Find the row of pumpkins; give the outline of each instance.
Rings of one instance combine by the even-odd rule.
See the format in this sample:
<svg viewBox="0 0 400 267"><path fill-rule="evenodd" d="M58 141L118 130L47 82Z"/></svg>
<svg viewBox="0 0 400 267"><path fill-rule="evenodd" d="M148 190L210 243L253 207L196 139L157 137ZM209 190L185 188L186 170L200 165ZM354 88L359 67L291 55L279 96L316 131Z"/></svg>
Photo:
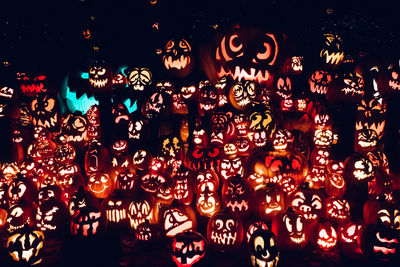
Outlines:
<svg viewBox="0 0 400 267"><path fill-rule="evenodd" d="M399 247L400 213L397 177L391 173L382 146L385 124L385 104L381 99L365 93L364 81L358 72L351 71L342 76L332 74L345 57L339 49L341 41L337 35L325 34L327 47L321 50L320 56L328 67L311 71L307 81L309 92L296 92L296 79L302 76L302 57L290 57L279 76L274 74L274 68L279 56L279 38L272 34L260 35L258 31L250 35L266 47L256 54L246 50L246 43L254 40L241 37L243 29L236 29L233 33L221 37L215 51L219 79L215 84L207 80L175 88L171 82L159 82L152 88L152 74L148 68L120 68L114 76L110 69L96 62L87 73L69 74L58 98L48 92L42 75L31 77L25 73L18 73L20 91L5 86L0 89L0 120L8 120L11 126L13 151L9 162L2 162L0 181L0 226L9 237L6 245L13 260L36 264L40 262L44 236L60 238L68 234L83 239L95 238L107 231L132 230L138 242L154 242L160 239L171 239L172 260L179 266L191 266L203 258L207 248L219 251L233 251L248 243L251 265L256 266L277 266L280 251L315 249L325 251L340 249L355 258L362 254L385 260L396 259ZM354 139L354 152L342 162L331 157L331 148L339 140L328 106L332 100L353 102L357 109ZM179 77L186 76L193 67L193 58L187 56L191 48L186 40L167 42L163 65ZM112 126L111 145L103 145L108 129L103 125ZM255 64L254 68L242 65L247 54L253 55L246 64ZM106 94L112 95L113 103L103 102ZM63 103L68 111L61 115L59 104ZM110 121L105 121L103 112L110 112ZM388 81L388 85L395 91L397 83ZM208 227L201 227L204 220ZM398 77L392 73L392 80Z"/></svg>

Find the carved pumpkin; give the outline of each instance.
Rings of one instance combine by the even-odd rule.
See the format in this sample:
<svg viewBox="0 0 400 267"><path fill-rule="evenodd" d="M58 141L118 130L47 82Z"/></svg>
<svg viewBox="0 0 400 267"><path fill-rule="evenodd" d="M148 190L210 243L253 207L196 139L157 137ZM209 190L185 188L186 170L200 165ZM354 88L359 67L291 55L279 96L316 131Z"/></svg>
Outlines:
<svg viewBox="0 0 400 267"><path fill-rule="evenodd" d="M302 187L300 187L289 196L288 197L288 205L293 207L293 210L297 213L303 216L307 222L311 222L316 220L322 216L324 211L324 195L319 190L308 188L307 183Z"/></svg>
<svg viewBox="0 0 400 267"><path fill-rule="evenodd" d="M166 237L173 237L180 233L190 230L195 230L197 225L196 217L194 212L192 208L188 206L178 206L176 207L172 207L165 209L163 213L161 222L163 226L163 230Z"/></svg>
<svg viewBox="0 0 400 267"><path fill-rule="evenodd" d="M31 104L31 108L32 122L34 126L42 126L52 132L57 130L59 117L58 116L58 105L56 99L50 95L45 93L36 95Z"/></svg>
<svg viewBox="0 0 400 267"><path fill-rule="evenodd" d="M323 64L327 65L328 66L335 67L341 63L343 61L344 57L343 43L341 38L340 35L331 33L324 33L323 36L323 40L324 42L321 48L319 56Z"/></svg>
<svg viewBox="0 0 400 267"><path fill-rule="evenodd" d="M36 227L47 235L60 234L64 234L67 229L67 213L68 215L67 209L64 203L56 199L52 199L44 202L39 205L36 215Z"/></svg>
<svg viewBox="0 0 400 267"><path fill-rule="evenodd" d="M146 221L147 220L151 223L157 222L156 213L157 215L157 208L154 204L152 198L148 197L144 195L135 195L134 199L129 203L128 210L128 216L130 223L131 228L133 229L137 229L138 225Z"/></svg>
<svg viewBox="0 0 400 267"><path fill-rule="evenodd" d="M347 182L354 184L358 184L365 183L372 180L374 176L374 171L373 166L371 161L359 154L354 154L349 156L345 159L344 166L344 171L343 175Z"/></svg>
<svg viewBox="0 0 400 267"><path fill-rule="evenodd" d="M44 236L43 232L38 230L34 230L27 226L13 233L10 237L8 237L6 246L8 251L10 255L14 261L29 265L34 265L38 264L42 262L42 251L44 244Z"/></svg>
<svg viewBox="0 0 400 267"><path fill-rule="evenodd" d="M252 103L255 99L257 94L256 90L256 86L254 82L250 81L245 81L243 82L236 82L229 91L229 100L233 107L240 111L243 111L248 110Z"/></svg>
<svg viewBox="0 0 400 267"><path fill-rule="evenodd" d="M87 188L90 193L99 198L106 198L113 192L114 188L114 183L113 179L109 175L105 173L100 171L101 172L90 175L88 180L87 183Z"/></svg>
<svg viewBox="0 0 400 267"><path fill-rule="evenodd" d="M218 251L226 251L233 250L240 246L242 242L243 238L243 227L242 222L239 216L233 213L227 212L218 212L213 215L209 220L207 226L207 238L209 246L214 249Z"/></svg>
<svg viewBox="0 0 400 267"><path fill-rule="evenodd" d="M374 130L378 136L379 140L383 136L385 124L385 111L384 107L380 104L378 100L374 99L362 99L360 103L357 106L357 110L356 127L355 125L356 130L362 130L364 127L368 129Z"/></svg>
<svg viewBox="0 0 400 267"><path fill-rule="evenodd" d="M175 76L182 77L189 75L192 70L193 66L193 62L192 49L188 41L183 38L179 40L177 39L173 39L169 40L165 46L164 52L162 60L164 66L167 72Z"/></svg>
<svg viewBox="0 0 400 267"><path fill-rule="evenodd" d="M221 199L222 197L222 202L223 206L231 210L231 211L240 215L246 215L250 212L251 200L251 193L250 188L241 176L237 175L231 177L224 181L222 188Z"/></svg>
<svg viewBox="0 0 400 267"><path fill-rule="evenodd" d="M172 241L172 258L178 267L189 267L200 261L204 257L206 252L207 242L206 238L198 232L192 231L186 231L175 235Z"/></svg>
<svg viewBox="0 0 400 267"><path fill-rule="evenodd" d="M257 229L252 235L249 241L249 251L250 255L251 263L253 267L263 266L276 267L278 263L279 259L279 251L276 238L274 234L268 230L262 229Z"/></svg>
<svg viewBox="0 0 400 267"><path fill-rule="evenodd" d="M285 210L285 197L283 192L280 187L276 184L269 183L265 186L258 188L254 193L254 203L255 211L258 217L270 222L272 221L273 217L284 210Z"/></svg>
<svg viewBox="0 0 400 267"><path fill-rule="evenodd" d="M341 197L328 197L326 200L326 217L332 221L335 222L341 222L349 218L350 214L350 205L348 201L345 198Z"/></svg>
<svg viewBox="0 0 400 267"><path fill-rule="evenodd" d="M328 251L332 250L336 247L338 239L338 235L335 228L333 226L331 222L327 221L314 221L310 227L310 241L312 245L317 247L321 249L321 250Z"/></svg>

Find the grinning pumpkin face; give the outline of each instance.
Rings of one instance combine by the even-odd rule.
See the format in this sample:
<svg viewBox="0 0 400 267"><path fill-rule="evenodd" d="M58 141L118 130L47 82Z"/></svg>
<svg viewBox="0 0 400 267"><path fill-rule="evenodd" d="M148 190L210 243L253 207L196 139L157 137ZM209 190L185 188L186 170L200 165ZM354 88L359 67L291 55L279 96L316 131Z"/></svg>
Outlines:
<svg viewBox="0 0 400 267"><path fill-rule="evenodd" d="M87 187L89 191L90 192L95 196L99 198L105 198L109 196L112 192L114 189L113 184L113 180L108 174L101 172L93 174L89 177L89 178L87 182Z"/></svg>
<svg viewBox="0 0 400 267"><path fill-rule="evenodd" d="M268 230L262 229L257 229L252 235L249 241L249 249L251 262L253 267L264 266L272 267L276 267L278 263L279 259L279 250L277 244L277 240L274 234Z"/></svg>
<svg viewBox="0 0 400 267"><path fill-rule="evenodd" d="M292 85L290 77L289 77L285 75L281 75L277 77L276 82L275 89L276 89L275 93L277 97L277 99L281 100L288 99L292 98Z"/></svg>
<svg viewBox="0 0 400 267"><path fill-rule="evenodd" d="M344 178L350 183L361 183L372 180L374 176L374 171L373 166L371 161L359 154L354 154L347 157L344 163L345 167L344 168Z"/></svg>
<svg viewBox="0 0 400 267"><path fill-rule="evenodd" d="M344 58L343 43L341 38L339 35L335 34L327 33L329 34L323 34L324 40L324 45L323 45L321 50L319 56L323 63L329 66L336 66L340 64L343 60Z"/></svg>
<svg viewBox="0 0 400 267"><path fill-rule="evenodd" d="M34 265L38 264L42 262L42 250L44 243L44 236L43 232L38 230L34 230L28 226L17 231L7 239L7 248L10 255L14 261L29 265Z"/></svg>
<svg viewBox="0 0 400 267"><path fill-rule="evenodd" d="M130 223L131 228L133 229L137 229L138 225L146 221L147 219L151 223L153 222L156 211L155 212L152 206L152 202L148 199L140 198L136 198L131 201L128 208L128 216Z"/></svg>
<svg viewBox="0 0 400 267"><path fill-rule="evenodd" d="M308 80L309 88L310 90L313 94L326 95L328 90L328 86L332 81L332 76L328 71L320 70L315 70L317 71L313 72Z"/></svg>
<svg viewBox="0 0 400 267"><path fill-rule="evenodd" d="M86 207L76 210L74 213L71 220L70 229L72 235L84 237L88 237L97 235L101 231L104 226L104 222L105 218L101 211L95 208L91 207Z"/></svg>
<svg viewBox="0 0 400 267"><path fill-rule="evenodd" d="M338 228L338 239L340 243L350 245L357 245L357 241L359 234L359 230L361 229L362 225L363 224L357 223L356 222L349 220L351 221L346 221L340 224Z"/></svg>
<svg viewBox="0 0 400 267"><path fill-rule="evenodd" d="M164 54L162 60L164 66L167 71L173 75L181 77L187 76L191 71L193 67L193 59L192 50L190 44L183 38L179 40L172 39L167 43L164 50Z"/></svg>
<svg viewBox="0 0 400 267"><path fill-rule="evenodd" d="M337 233L335 229L332 224L328 221L324 222L316 221L311 225L311 230L310 230L313 236L312 238L313 240L319 248L325 251L327 251L331 250L337 245L338 237Z"/></svg>
<svg viewBox="0 0 400 267"><path fill-rule="evenodd" d="M66 222L67 210L64 203L54 200L43 202L38 208L36 215L36 227L42 231L47 234L56 233L61 233L66 230Z"/></svg>
<svg viewBox="0 0 400 267"><path fill-rule="evenodd" d="M189 154L187 159L189 164L189 166L192 170L196 171L208 169L213 168L214 170L217 169L219 162L220 153L220 149L218 147L212 146L208 146L204 147L198 147L194 148L191 150L189 150Z"/></svg>
<svg viewBox="0 0 400 267"><path fill-rule="evenodd" d="M211 191L209 187L208 187L204 185L200 187L200 192L198 193L198 197L196 201L196 207L200 214L200 215L210 217L221 209L221 202L219 196L219 194L215 191Z"/></svg>
<svg viewBox="0 0 400 267"><path fill-rule="evenodd" d="M288 205L292 206L294 211L304 216L307 222L311 222L320 218L323 214L324 197L319 191L315 189L305 188L299 188L289 196Z"/></svg>
<svg viewBox="0 0 400 267"><path fill-rule="evenodd" d="M31 103L31 108L32 122L34 126L42 126L50 131L54 131L58 125L58 107L56 99L48 94L42 93L44 94L39 94L35 96Z"/></svg>
<svg viewBox="0 0 400 267"><path fill-rule="evenodd" d="M43 93L47 91L46 85L46 81L47 77L43 74L31 75L28 76L26 73L19 73L17 80L19 80L20 84L20 86L21 92L30 97L34 97L36 95L40 93Z"/></svg>
<svg viewBox="0 0 400 267"><path fill-rule="evenodd" d="M7 223L6 227L7 231L11 233L19 229L23 228L26 223L30 226L34 226L34 221L35 217L34 212L34 207L37 207L34 204L23 201L20 202L12 205L11 205L8 210Z"/></svg>
<svg viewBox="0 0 400 267"><path fill-rule="evenodd" d="M101 92L110 89L112 84L112 70L100 64L94 64L96 65L92 65L89 69L89 83L90 87L93 92Z"/></svg>
<svg viewBox="0 0 400 267"><path fill-rule="evenodd" d="M251 193L250 189L243 179L239 176L232 176L225 181L222 187L222 202L224 206L228 208L233 212L240 214L244 214L250 210L250 199Z"/></svg>
<svg viewBox="0 0 400 267"><path fill-rule="evenodd" d="M262 187L257 189L254 194L255 196L255 202L256 212L259 217L264 219L268 221L272 221L272 219L275 215L284 210L285 206L285 197L283 192L280 187L275 184L270 183Z"/></svg>
<svg viewBox="0 0 400 267"><path fill-rule="evenodd" d="M175 235L172 241L172 260L176 263L178 267L189 267L201 260L205 256L206 248L207 243L205 237L199 233L194 231L187 231Z"/></svg>
<svg viewBox="0 0 400 267"><path fill-rule="evenodd" d="M221 36L218 41L216 52L216 59L218 66L218 78L228 75L232 77L235 81L248 80L253 81L259 84L267 84L272 82L272 76L271 72L277 60L279 48L276 35L259 30L250 28L238 27L231 32Z"/></svg>
<svg viewBox="0 0 400 267"><path fill-rule="evenodd" d="M213 215L209 220L207 226L207 238L210 246L215 248L217 250L222 251L231 250L238 247L242 243L243 235L243 227L242 222L239 216L233 213L226 213L220 212Z"/></svg>
<svg viewBox="0 0 400 267"><path fill-rule="evenodd" d="M169 114L170 102L170 96L164 92L155 92L155 93L151 95L149 99L144 103L141 110L143 115L146 119L153 119L158 118L161 116L166 116Z"/></svg>
<svg viewBox="0 0 400 267"><path fill-rule="evenodd" d="M113 226L124 225L128 223L127 208L127 202L123 196L118 194L113 194L110 196L102 202L102 209L105 214L106 214L106 218L109 224Z"/></svg>
<svg viewBox="0 0 400 267"><path fill-rule="evenodd" d="M355 135L354 150L357 152L365 152L375 150L378 144L378 136L375 130L366 128L366 127L361 128L363 129L355 131Z"/></svg>
<svg viewBox="0 0 400 267"><path fill-rule="evenodd" d="M129 169L125 169L125 170L118 173L116 180L116 187L117 189L127 193L131 192L136 184L136 177L135 173L130 171Z"/></svg>
<svg viewBox="0 0 400 267"><path fill-rule="evenodd" d="M346 220L350 215L350 205L348 201L345 198L341 197L330 197L326 199L326 214L327 218L335 222L340 222Z"/></svg>
<svg viewBox="0 0 400 267"><path fill-rule="evenodd" d="M136 67L131 70L128 75L128 82L129 86L131 86L134 92L140 92L145 90L145 87L149 86L152 82L152 74L149 69L145 68L140 68Z"/></svg>
<svg viewBox="0 0 400 267"><path fill-rule="evenodd" d="M362 130L364 127L368 129L374 130L380 139L383 135L385 124L385 111L383 107L378 100L374 99L369 100L362 99L360 103L357 106L356 130Z"/></svg>
<svg viewBox="0 0 400 267"><path fill-rule="evenodd" d="M199 84L198 88L199 96L197 107L198 111L201 116L207 114L211 114L217 106L218 104L218 92L214 85L212 85L210 81L206 80L204 81L200 81Z"/></svg>

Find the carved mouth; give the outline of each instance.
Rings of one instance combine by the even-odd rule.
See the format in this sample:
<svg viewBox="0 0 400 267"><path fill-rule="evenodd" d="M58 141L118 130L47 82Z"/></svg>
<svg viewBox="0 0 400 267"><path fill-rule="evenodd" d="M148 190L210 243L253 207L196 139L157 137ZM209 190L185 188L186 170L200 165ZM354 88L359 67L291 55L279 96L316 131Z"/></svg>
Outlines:
<svg viewBox="0 0 400 267"><path fill-rule="evenodd" d="M222 232L224 233L218 233L214 231L212 231L211 234L211 238L215 243L223 245L233 245L236 241L237 235L236 231L234 234L230 233Z"/></svg>
<svg viewBox="0 0 400 267"><path fill-rule="evenodd" d="M354 88L344 87L346 88L341 89L342 93L343 91L345 95L347 95L351 94L351 96L357 95L362 96L364 95L364 90L360 89L358 90Z"/></svg>
<svg viewBox="0 0 400 267"><path fill-rule="evenodd" d="M306 220L316 220L318 216L317 214L311 214L307 213L303 215Z"/></svg>
<svg viewBox="0 0 400 267"><path fill-rule="evenodd" d="M43 119L34 117L33 120L33 124L37 126L43 126L44 128L48 128L55 127L57 123L57 113L54 114L54 115L47 120L48 119Z"/></svg>
<svg viewBox="0 0 400 267"><path fill-rule="evenodd" d="M108 79L94 79L90 78L89 81L91 86L98 88L102 88L105 87L108 81Z"/></svg>
<svg viewBox="0 0 400 267"><path fill-rule="evenodd" d="M107 220L113 222L118 223L123 220L126 219L126 214L125 210L106 210L106 214Z"/></svg>
<svg viewBox="0 0 400 267"><path fill-rule="evenodd" d="M246 70L245 69L240 67L241 66L235 66L234 71L234 72L228 67L225 68L221 66L220 70L218 73L218 77L222 77L228 75L232 77L235 81L241 81L242 79L247 80L258 82L259 84L263 84L270 80L271 76L268 70L262 70L254 68L250 68Z"/></svg>
<svg viewBox="0 0 400 267"><path fill-rule="evenodd" d="M164 61L164 67L165 65L166 69L176 69L180 70L185 68L191 63L190 58L183 55L182 54L179 58L173 59L172 56L164 56L163 63Z"/></svg>
<svg viewBox="0 0 400 267"><path fill-rule="evenodd" d="M326 50L325 49L321 51L320 56L320 57L324 59L327 64L331 64L335 65L338 64L343 60L344 56L344 52L334 52L330 53Z"/></svg>
<svg viewBox="0 0 400 267"><path fill-rule="evenodd" d="M276 267L279 259L277 256L274 260L270 261L266 261L259 259L252 255L251 256L252 266L265 267Z"/></svg>
<svg viewBox="0 0 400 267"><path fill-rule="evenodd" d="M336 244L336 243L333 239L328 241L323 241L325 240L318 239L317 242L317 244L321 247L325 249L329 249L335 246Z"/></svg>
<svg viewBox="0 0 400 267"><path fill-rule="evenodd" d="M323 95L327 94L327 86L325 85L321 85L315 82L310 80L310 89L312 93L325 94Z"/></svg>
<svg viewBox="0 0 400 267"><path fill-rule="evenodd" d="M394 80L389 80L389 87L390 87L395 90L400 90L400 85L398 81Z"/></svg>
<svg viewBox="0 0 400 267"><path fill-rule="evenodd" d="M290 237L290 240L295 243L298 244L304 243L305 241L305 234L303 233L302 232L301 236L296 238L297 237Z"/></svg>
<svg viewBox="0 0 400 267"><path fill-rule="evenodd" d="M230 207L233 212L238 211L247 211L248 209L248 203L244 200L243 200L239 203L235 200L234 202L230 201L226 204L226 207Z"/></svg>
<svg viewBox="0 0 400 267"><path fill-rule="evenodd" d="M216 104L211 104L205 103L207 104L201 103L200 104L200 109L205 111L209 111L214 109L216 106Z"/></svg>

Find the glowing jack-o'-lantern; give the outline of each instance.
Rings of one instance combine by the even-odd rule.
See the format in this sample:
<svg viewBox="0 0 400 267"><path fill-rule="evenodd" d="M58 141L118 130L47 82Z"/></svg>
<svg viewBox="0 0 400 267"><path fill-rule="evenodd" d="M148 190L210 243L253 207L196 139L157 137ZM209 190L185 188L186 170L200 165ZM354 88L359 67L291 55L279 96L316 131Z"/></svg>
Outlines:
<svg viewBox="0 0 400 267"><path fill-rule="evenodd" d="M8 210L7 222L6 227L7 231L11 233L19 229L23 228L25 224L27 224L31 227L33 227L35 222L35 219L34 210L36 207L36 205L30 202L21 201L17 203L10 206Z"/></svg>
<svg viewBox="0 0 400 267"><path fill-rule="evenodd" d="M37 193L37 186L30 180L26 178L25 178L20 174L18 174L16 179L15 179L9 184L8 193L8 198L11 204L12 203L16 203L23 199L27 201L34 201Z"/></svg>
<svg viewBox="0 0 400 267"><path fill-rule="evenodd" d="M344 166L345 164L343 176L349 183L354 184L364 183L373 179L374 175L374 171L373 166L371 161L359 154L354 154L349 156L345 159Z"/></svg>
<svg viewBox="0 0 400 267"><path fill-rule="evenodd" d="M370 151L376 150L378 143L378 136L375 130L366 128L367 127L363 127L363 129L355 131L355 134L354 149L356 152L363 153Z"/></svg>
<svg viewBox="0 0 400 267"><path fill-rule="evenodd" d="M244 215L250 211L251 202L250 204L251 191L249 187L246 183L241 177L237 175L238 176L233 176L229 178L223 183L221 196L223 205L231 210L231 211L240 215Z"/></svg>
<svg viewBox="0 0 400 267"><path fill-rule="evenodd" d="M157 207L153 205L153 200L148 197L147 197L140 195L136 195L135 197L130 203L128 207L128 216L130 223L131 228L133 229L137 229L138 225L146 221L147 220L151 223L156 222Z"/></svg>
<svg viewBox="0 0 400 267"><path fill-rule="evenodd" d="M335 222L340 222L346 220L350 215L350 205L348 201L345 198L341 197L328 197L326 200L326 217L332 221Z"/></svg>
<svg viewBox="0 0 400 267"><path fill-rule="evenodd" d="M58 122L58 105L56 99L50 95L46 93L42 93L35 96L31 103L31 108L32 122L34 126L41 126L47 129L52 132L57 130Z"/></svg>
<svg viewBox="0 0 400 267"><path fill-rule="evenodd" d="M77 115L70 114L65 118L63 119L61 125L61 129L62 133L66 136L67 140L66 141L71 144L75 146L81 146L84 144L86 140L87 134L88 123L85 117Z"/></svg>
<svg viewBox="0 0 400 267"><path fill-rule="evenodd" d="M34 230L27 226L12 234L7 240L6 246L10 255L14 261L25 264L30 265L34 265L38 264L42 262L42 251L44 244L44 236L43 232L38 230Z"/></svg>
<svg viewBox="0 0 400 267"><path fill-rule="evenodd" d="M88 206L88 207L77 209L72 216L71 220L70 229L71 234L75 236L84 237L90 237L98 235L103 231L106 226L106 219L103 213L97 208Z"/></svg>
<svg viewBox="0 0 400 267"><path fill-rule="evenodd" d="M215 191L211 191L207 185L203 184L201 187L199 194L198 192L198 197L196 201L196 207L200 215L208 217L210 217L221 209L221 202L218 193Z"/></svg>
<svg viewBox="0 0 400 267"><path fill-rule="evenodd" d="M323 215L324 207L324 197L322 193L318 190L309 188L306 186L299 188L291 194L288 198L288 205L293 207L293 210L297 213L301 214L307 222L311 222L318 219Z"/></svg>
<svg viewBox="0 0 400 267"><path fill-rule="evenodd" d="M273 142L273 148L276 150L286 150L288 147L293 141L294 140L293 136L289 130L285 129L278 129L274 134L272 144Z"/></svg>
<svg viewBox="0 0 400 267"><path fill-rule="evenodd" d="M277 40L277 36L271 33L267 33L257 29L241 27L237 27L231 32L220 37L216 51L216 58L218 66L218 78L229 74L235 81L246 80L254 81L260 84L270 84L272 81L272 75L271 73L277 61L279 48Z"/></svg>
<svg viewBox="0 0 400 267"><path fill-rule="evenodd" d="M285 212L280 213L272 219L272 231L278 238L278 244L281 249L302 249L307 245L308 241L308 232L306 228L306 222L304 217L296 213L290 208Z"/></svg>
<svg viewBox="0 0 400 267"><path fill-rule="evenodd" d="M213 146L208 146L204 147L197 147L190 150L189 151L188 156L187 154L188 165L192 170L196 171L209 169L214 168L212 169L216 170L219 163L220 151L221 150L217 147Z"/></svg>
<svg viewBox="0 0 400 267"><path fill-rule="evenodd" d="M162 222L164 232L166 237L173 237L180 233L190 230L195 230L197 225L196 218L194 211L188 206L181 207L175 207L167 208L163 213L162 218Z"/></svg>
<svg viewBox="0 0 400 267"><path fill-rule="evenodd" d="M316 71L312 73L308 81L310 90L312 93L322 95L326 95L328 90L328 86L332 81L332 74L327 71L321 70L316 70Z"/></svg>
<svg viewBox="0 0 400 267"><path fill-rule="evenodd" d="M359 230L361 229L362 225L361 223L355 222L351 220L349 220L343 222L339 224L338 229L338 239L341 244L342 245L348 247L352 246L354 247L358 247L357 242L359 234Z"/></svg>
<svg viewBox="0 0 400 267"><path fill-rule="evenodd" d="M90 192L95 196L99 198L105 198L109 196L112 192L114 189L114 183L112 178L107 174L103 172L99 172L99 173L92 174L89 178L87 182L87 187L89 191Z"/></svg>
<svg viewBox="0 0 400 267"><path fill-rule="evenodd" d="M67 228L66 218L67 214L67 209L64 203L63 203L54 199L52 200L46 201L39 205L36 215L36 227L48 235L65 232Z"/></svg>
<svg viewBox="0 0 400 267"><path fill-rule="evenodd" d="M89 77L88 79L89 83L89 90L92 92L97 92L95 93L103 92L111 90L112 82L112 73L111 69L107 68L106 66L99 62L94 64L89 68L89 73L88 71Z"/></svg>
<svg viewBox="0 0 400 267"><path fill-rule="evenodd" d="M290 77L285 75L280 75L276 78L275 87L276 91L275 92L278 102L283 100L287 100L292 98L292 83Z"/></svg>
<svg viewBox="0 0 400 267"><path fill-rule="evenodd" d="M383 136L385 124L385 111L384 107L380 104L378 100L374 99L367 100L363 99L357 106L357 112L356 127L355 125L356 130L362 130L364 127L368 129L374 130L378 136L379 140Z"/></svg>
<svg viewBox="0 0 400 267"><path fill-rule="evenodd" d="M207 242L205 237L199 233L194 231L186 231L175 235L172 241L172 258L178 267L189 267L200 261L205 255L206 250Z"/></svg>
<svg viewBox="0 0 400 267"><path fill-rule="evenodd" d="M184 167L182 167L177 170L175 175L173 178L173 196L177 201L186 205L188 205L192 202L193 196L193 192L192 188L193 184L193 174L191 170Z"/></svg>
<svg viewBox="0 0 400 267"><path fill-rule="evenodd" d="M276 267L278 263L279 259L279 251L277 243L277 239L273 233L267 230L263 229L257 229L252 235L249 241L249 250L252 267L256 267L261 266Z"/></svg>
<svg viewBox="0 0 400 267"><path fill-rule="evenodd" d="M320 52L319 56L323 63L329 66L336 66L340 64L343 60L344 58L343 43L341 38L339 35L330 33L325 33L327 34L323 34L324 38L324 44L321 49Z"/></svg>
<svg viewBox="0 0 400 267"><path fill-rule="evenodd" d="M259 220L252 222L248 227L246 233L246 241L248 244L251 237L256 230L261 229L268 230L268 227L266 223L260 220Z"/></svg>
<svg viewBox="0 0 400 267"><path fill-rule="evenodd" d="M337 244L338 239L338 235L336 231L331 222L327 221L315 221L310 227L310 239L313 244L312 245L316 246L325 251L328 251L334 249Z"/></svg>
<svg viewBox="0 0 400 267"><path fill-rule="evenodd" d="M108 227L123 227L127 225L128 223L128 218L127 213L128 203L126 199L124 198L122 194L114 193L102 202L101 210L105 213L108 224Z"/></svg>
<svg viewBox="0 0 400 267"><path fill-rule="evenodd" d="M326 193L330 196L334 196L338 197L343 196L346 190L347 186L346 187L346 182L341 174L337 173L329 173L331 174L327 174L325 181L325 189Z"/></svg>
<svg viewBox="0 0 400 267"><path fill-rule="evenodd" d="M145 90L145 87L149 86L152 82L152 74L149 69L145 68L138 68L136 67L131 70L128 75L128 82L129 86L131 86L134 92L140 92Z"/></svg>
<svg viewBox="0 0 400 267"><path fill-rule="evenodd" d="M256 214L261 218L267 221L272 221L273 217L285 209L285 197L283 192L279 186L275 184L270 183L265 186L259 188L255 191L254 196L254 206L256 210Z"/></svg>
<svg viewBox="0 0 400 267"><path fill-rule="evenodd" d="M365 93L365 82L363 77L361 73L357 71L350 72L346 72L342 75L335 79L329 86L327 95L327 99L331 102L344 102L357 103L361 100Z"/></svg>
<svg viewBox="0 0 400 267"><path fill-rule="evenodd" d="M400 207L393 203L386 202L382 197L378 199L370 199L365 202L363 210L363 215L365 224L374 224L381 223L384 227L393 229L396 231L400 231Z"/></svg>
<svg viewBox="0 0 400 267"><path fill-rule="evenodd" d="M255 99L256 97L256 86L254 82L250 81L244 81L243 83L241 82L236 82L229 91L229 99L232 106L238 110L243 111L247 109Z"/></svg>
<svg viewBox="0 0 400 267"><path fill-rule="evenodd" d="M165 47L163 58L162 57L163 64L166 70L173 75L181 77L187 76L192 70L193 66L193 62L192 49L188 41L182 38L183 39L177 40L173 39L168 41Z"/></svg>
<svg viewBox="0 0 400 267"><path fill-rule="evenodd" d="M238 247L242 243L243 237L243 225L241 220L239 216L233 213L225 212L220 212L213 215L209 220L207 226L207 238L209 246L216 250L221 251L227 251L232 250Z"/></svg>
<svg viewBox="0 0 400 267"><path fill-rule="evenodd" d="M43 93L47 91L46 84L46 79L47 79L46 75L42 74L36 75L28 75L25 73L18 73L17 76L17 80L21 81L20 82L20 88L22 92L23 93L29 97L33 97L39 93Z"/></svg>

